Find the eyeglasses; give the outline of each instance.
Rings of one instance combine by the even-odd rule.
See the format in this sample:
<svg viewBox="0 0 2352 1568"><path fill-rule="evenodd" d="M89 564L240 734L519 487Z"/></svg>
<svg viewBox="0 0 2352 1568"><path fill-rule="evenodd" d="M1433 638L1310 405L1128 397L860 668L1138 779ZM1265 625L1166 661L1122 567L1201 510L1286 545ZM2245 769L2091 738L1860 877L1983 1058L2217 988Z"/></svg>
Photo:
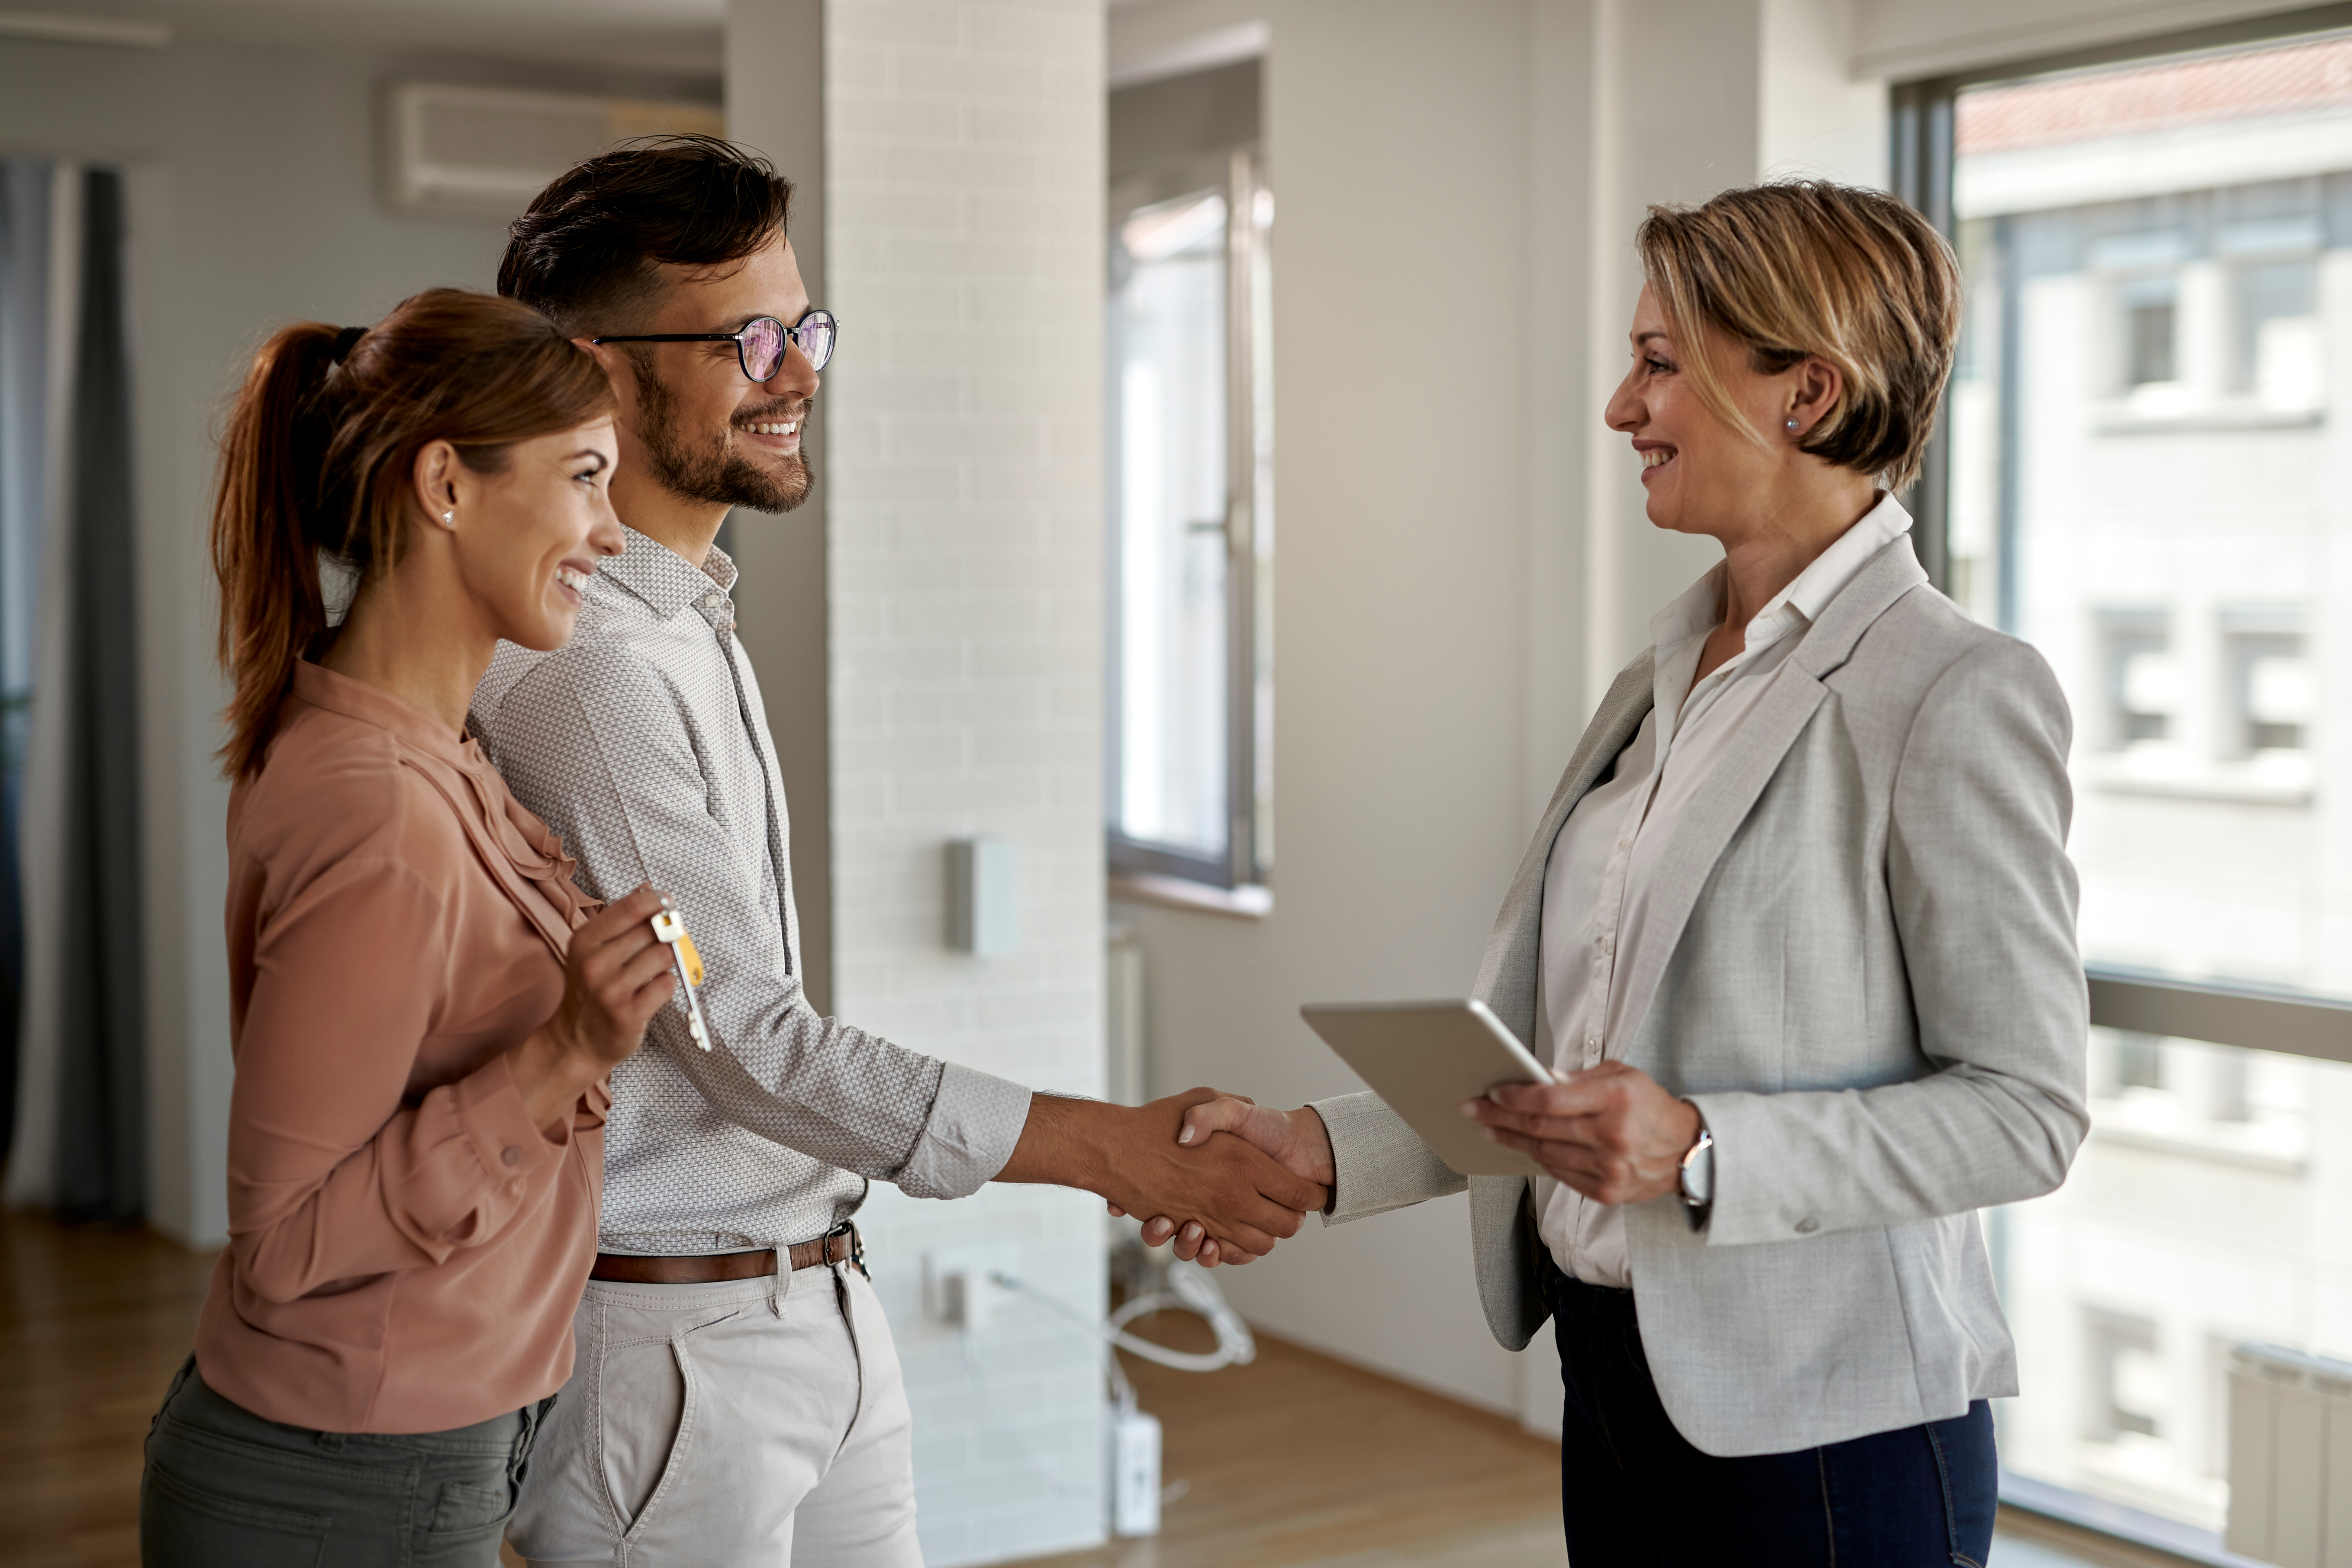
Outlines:
<svg viewBox="0 0 2352 1568"><path fill-rule="evenodd" d="M774 376L782 365L788 344L797 343L814 371L823 371L831 359L837 339L837 321L829 311L814 308L804 314L796 326L788 327L772 316L755 317L738 331L728 333L662 334L602 336L591 340L593 343L730 342L737 345L740 366L752 383L763 383Z"/></svg>

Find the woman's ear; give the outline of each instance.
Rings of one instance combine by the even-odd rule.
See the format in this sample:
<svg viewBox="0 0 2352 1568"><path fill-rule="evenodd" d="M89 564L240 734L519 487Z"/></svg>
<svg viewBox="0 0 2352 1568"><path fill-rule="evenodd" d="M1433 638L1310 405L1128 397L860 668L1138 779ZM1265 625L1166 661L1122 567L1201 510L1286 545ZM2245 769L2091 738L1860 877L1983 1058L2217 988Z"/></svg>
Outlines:
<svg viewBox="0 0 2352 1568"><path fill-rule="evenodd" d="M413 489L421 510L431 525L454 532L461 524L459 478L462 467L453 445L445 439L428 442L418 453L414 465Z"/></svg>
<svg viewBox="0 0 2352 1568"><path fill-rule="evenodd" d="M1837 366L1820 356L1810 357L1794 368L1795 397L1788 416L1796 422L1791 433L1801 439L1836 408L1843 394L1843 375Z"/></svg>

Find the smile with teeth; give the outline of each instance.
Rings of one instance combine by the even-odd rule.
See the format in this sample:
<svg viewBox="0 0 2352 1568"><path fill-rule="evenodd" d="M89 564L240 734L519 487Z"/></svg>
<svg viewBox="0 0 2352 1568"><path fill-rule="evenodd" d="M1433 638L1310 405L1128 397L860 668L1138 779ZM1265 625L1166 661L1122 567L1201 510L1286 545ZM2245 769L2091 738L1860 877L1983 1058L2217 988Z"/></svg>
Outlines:
<svg viewBox="0 0 2352 1568"><path fill-rule="evenodd" d="M560 566L556 574L557 581L562 584L571 588L577 593L583 593L589 580L589 575L569 566Z"/></svg>
<svg viewBox="0 0 2352 1568"><path fill-rule="evenodd" d="M772 436L783 436L794 434L797 430L798 420L788 422L763 422L748 424L740 427L751 433Z"/></svg>
<svg viewBox="0 0 2352 1568"><path fill-rule="evenodd" d="M1652 449L1639 453L1643 469L1654 468L1670 460L1675 454L1670 449Z"/></svg>

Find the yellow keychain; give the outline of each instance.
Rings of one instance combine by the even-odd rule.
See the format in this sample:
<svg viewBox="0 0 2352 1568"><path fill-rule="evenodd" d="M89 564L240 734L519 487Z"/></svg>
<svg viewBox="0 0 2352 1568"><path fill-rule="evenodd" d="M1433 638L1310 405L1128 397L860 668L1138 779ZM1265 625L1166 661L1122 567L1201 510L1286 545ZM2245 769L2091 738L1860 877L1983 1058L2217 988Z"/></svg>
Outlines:
<svg viewBox="0 0 2352 1568"><path fill-rule="evenodd" d="M680 981L687 1005L690 1034L697 1045L707 1053L714 1047L699 1002L698 989L704 977L704 965L677 910L673 906L657 912L650 921L655 936L671 949L675 971Z"/></svg>

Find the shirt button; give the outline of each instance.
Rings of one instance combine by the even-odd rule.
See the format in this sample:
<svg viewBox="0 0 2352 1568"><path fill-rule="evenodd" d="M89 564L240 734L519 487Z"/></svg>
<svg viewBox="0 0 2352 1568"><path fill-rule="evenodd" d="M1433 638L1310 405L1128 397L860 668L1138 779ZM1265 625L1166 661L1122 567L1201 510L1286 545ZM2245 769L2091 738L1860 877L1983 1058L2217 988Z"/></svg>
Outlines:
<svg viewBox="0 0 2352 1568"><path fill-rule="evenodd" d="M507 1146L502 1151L500 1157L503 1163L510 1167L520 1163L521 1157L520 1150L513 1146Z"/></svg>
<svg viewBox="0 0 2352 1568"><path fill-rule="evenodd" d="M709 607L716 607L723 602L720 595L711 594L704 596L702 601L703 605Z"/></svg>
<svg viewBox="0 0 2352 1568"><path fill-rule="evenodd" d="M1801 1235L1811 1235L1820 1229L1820 1223L1816 1217L1807 1216L1798 1222L1795 1227L1796 1232Z"/></svg>

